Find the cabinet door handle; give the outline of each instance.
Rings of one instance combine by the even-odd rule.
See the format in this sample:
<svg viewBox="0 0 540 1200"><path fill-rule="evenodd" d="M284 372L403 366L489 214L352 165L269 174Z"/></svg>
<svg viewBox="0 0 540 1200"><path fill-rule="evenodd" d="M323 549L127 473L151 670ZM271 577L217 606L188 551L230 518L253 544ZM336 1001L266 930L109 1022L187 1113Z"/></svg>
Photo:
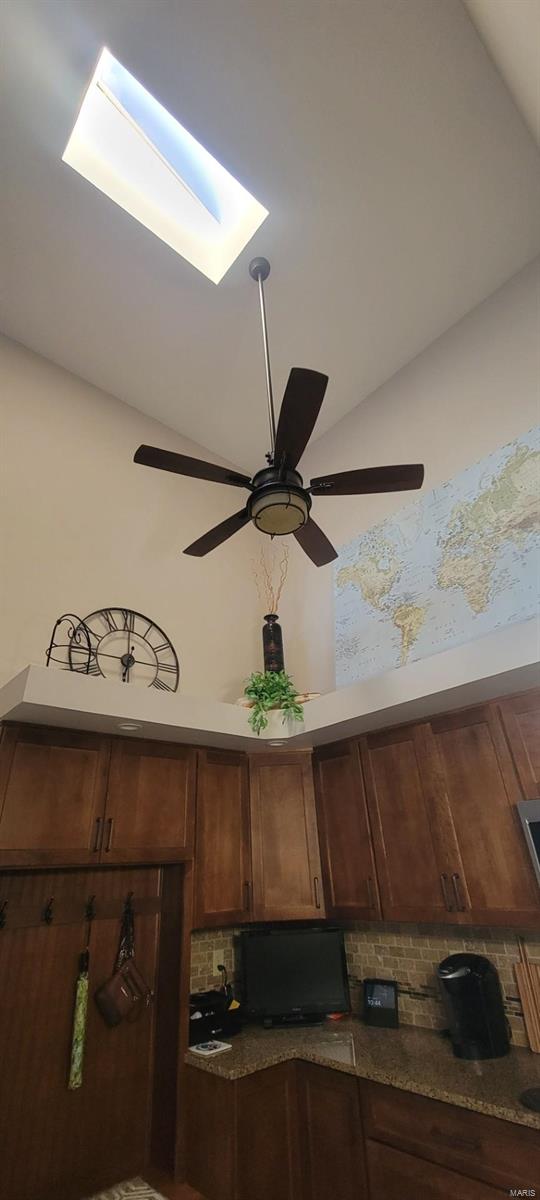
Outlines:
<svg viewBox="0 0 540 1200"><path fill-rule="evenodd" d="M444 901L446 909L450 912L454 911L452 903L450 902L448 890L448 875L445 873L441 873L440 876L441 887Z"/></svg>
<svg viewBox="0 0 540 1200"><path fill-rule="evenodd" d="M319 881L316 875L313 880L314 887L315 903L316 908L320 910L321 904L320 905L319 887Z"/></svg>
<svg viewBox="0 0 540 1200"><path fill-rule="evenodd" d="M102 838L103 834L103 817L97 817L95 824L95 836L94 843L92 849L92 853L98 853L101 847Z"/></svg>
<svg viewBox="0 0 540 1200"><path fill-rule="evenodd" d="M367 877L366 884L367 888L368 900L368 907L371 908L375 907L373 899L373 886L371 877Z"/></svg>
<svg viewBox="0 0 540 1200"><path fill-rule="evenodd" d="M460 888L460 877L458 873L453 873L451 878L453 887L457 911L466 911L466 905L463 901Z"/></svg>
<svg viewBox="0 0 540 1200"><path fill-rule="evenodd" d="M246 880L244 884L245 892L245 896L246 900L245 907L248 912L251 912L252 908L251 889L251 881Z"/></svg>
<svg viewBox="0 0 540 1200"><path fill-rule="evenodd" d="M436 1126L432 1126L430 1130L430 1135L433 1140L443 1145L457 1150L461 1150L472 1153L479 1153L482 1149L482 1144L479 1139L464 1137L460 1135L442 1130Z"/></svg>
<svg viewBox="0 0 540 1200"><path fill-rule="evenodd" d="M114 818L109 817L107 820L107 838L105 848L105 853L110 852L112 844L113 826L114 822Z"/></svg>

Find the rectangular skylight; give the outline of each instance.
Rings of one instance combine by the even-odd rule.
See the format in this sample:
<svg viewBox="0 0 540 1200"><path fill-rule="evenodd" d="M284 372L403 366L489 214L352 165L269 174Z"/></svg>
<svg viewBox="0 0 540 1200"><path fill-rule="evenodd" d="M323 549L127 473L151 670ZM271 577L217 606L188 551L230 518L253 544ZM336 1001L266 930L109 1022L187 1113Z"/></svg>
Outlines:
<svg viewBox="0 0 540 1200"><path fill-rule="evenodd" d="M218 283L269 213L104 47L84 98L62 159L214 282Z"/></svg>

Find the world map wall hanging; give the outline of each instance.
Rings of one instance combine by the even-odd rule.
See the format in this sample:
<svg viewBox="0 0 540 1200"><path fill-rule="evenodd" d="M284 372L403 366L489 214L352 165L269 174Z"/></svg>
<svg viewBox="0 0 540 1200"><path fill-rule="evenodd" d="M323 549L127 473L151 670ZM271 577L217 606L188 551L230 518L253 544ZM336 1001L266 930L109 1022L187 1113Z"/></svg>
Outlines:
<svg viewBox="0 0 540 1200"><path fill-rule="evenodd" d="M334 569L336 665L337 687L344 686L475 639L502 627L533 617L538 611L538 582L540 575L540 426L486 457L341 547Z"/></svg>

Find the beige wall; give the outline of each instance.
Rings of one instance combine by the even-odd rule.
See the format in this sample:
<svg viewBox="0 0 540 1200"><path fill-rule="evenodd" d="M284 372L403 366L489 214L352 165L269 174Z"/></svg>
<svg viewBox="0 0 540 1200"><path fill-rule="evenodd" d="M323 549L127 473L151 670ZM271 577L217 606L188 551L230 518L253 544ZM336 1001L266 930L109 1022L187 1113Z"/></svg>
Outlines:
<svg viewBox="0 0 540 1200"><path fill-rule="evenodd" d="M361 1006L361 980L371 977L393 979L398 983L400 1023L432 1029L444 1028L446 1024L436 977L436 966L449 954L471 952L486 956L495 966L499 974L505 1006L514 1045L528 1047L522 1007L515 980L514 967L521 959L515 930L501 928L398 924L380 923L350 924L345 927L345 945L353 1014L359 1014ZM236 967L234 937L240 930L225 928L193 932L191 939L191 991L195 992L220 987L222 977L213 973L213 954L217 951L239 995L240 979L235 976ZM525 933L530 960L540 964L540 933Z"/></svg>
<svg viewBox="0 0 540 1200"><path fill-rule="evenodd" d="M16 344L0 338L2 453L0 684L29 662L41 663L55 616L70 608L83 615L107 604L127 604L153 617L171 636L180 658L182 692L234 700L241 692L244 678L261 664L260 629L264 606L258 602L253 582L253 563L262 541L251 527L204 560L190 559L180 552L196 536L242 506L242 492L137 467L131 462L134 449L142 440L208 458L205 450ZM538 423L540 364L537 334L540 260L522 272L439 339L310 448L301 464L305 479L329 471L388 462L425 461L426 491ZM328 691L335 687L332 566L315 569L290 538L290 569L280 608L284 634L286 665L300 690ZM314 500L314 515L337 546L408 503L411 497L395 495Z"/></svg>
<svg viewBox="0 0 540 1200"><path fill-rule="evenodd" d="M534 426L540 419L539 392L540 373L539 328L540 263L538 259L429 347L311 447L300 464L305 479L327 472L394 462L424 461L426 468L424 493L471 464ZM307 564L304 572L294 572L294 595L288 594L286 632L291 647L290 667L306 689L324 691L335 688L333 609L333 566L317 569ZM384 496L314 499L313 515L337 547L410 502L411 496L391 494ZM359 360L358 375L361 379L362 364Z"/></svg>
<svg viewBox="0 0 540 1200"><path fill-rule="evenodd" d="M235 700L242 691L244 677L261 664L260 632L255 593L246 572L257 538L251 527L203 561L182 555L181 550L200 534L242 506L244 494L236 489L180 478L132 464L133 452L142 441L206 458L207 452L124 404L7 339L0 339L1 472L0 555L0 685L29 663L41 664L55 618L66 610L83 616L106 605L127 605L152 617L173 640L181 663L181 692Z"/></svg>

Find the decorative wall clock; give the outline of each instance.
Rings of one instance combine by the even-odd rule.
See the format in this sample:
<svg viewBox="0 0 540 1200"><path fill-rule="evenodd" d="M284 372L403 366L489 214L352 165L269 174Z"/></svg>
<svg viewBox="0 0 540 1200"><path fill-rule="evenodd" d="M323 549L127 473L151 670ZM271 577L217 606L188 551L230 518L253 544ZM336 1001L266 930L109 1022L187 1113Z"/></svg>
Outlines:
<svg viewBox="0 0 540 1200"><path fill-rule="evenodd" d="M75 629L70 641L68 653L70 670L119 682L132 683L172 692L177 691L179 680L179 665L174 647L162 629L151 619L133 610L117 607L113 607L95 611L85 618ZM82 630L85 638L80 637Z"/></svg>

